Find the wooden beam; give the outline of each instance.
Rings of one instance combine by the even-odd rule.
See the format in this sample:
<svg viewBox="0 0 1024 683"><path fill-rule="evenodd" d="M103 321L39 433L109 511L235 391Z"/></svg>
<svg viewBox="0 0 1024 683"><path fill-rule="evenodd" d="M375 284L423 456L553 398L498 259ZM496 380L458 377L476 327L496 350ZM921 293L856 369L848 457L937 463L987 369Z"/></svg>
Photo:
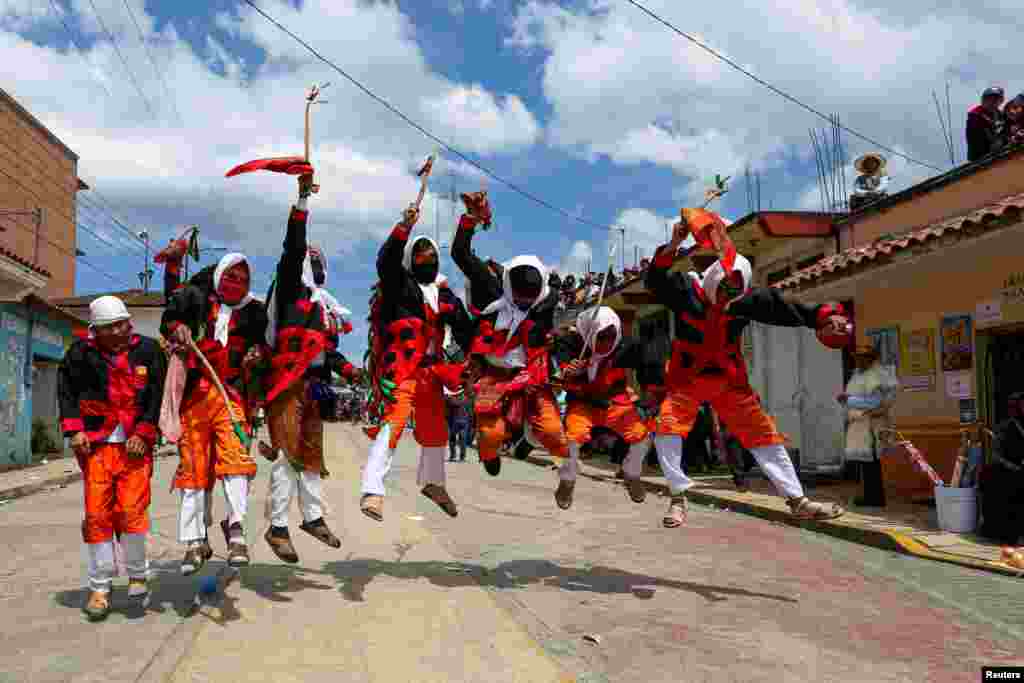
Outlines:
<svg viewBox="0 0 1024 683"><path fill-rule="evenodd" d="M645 292L643 293L622 293L621 295L625 304L632 306L640 306L658 304L657 300L654 294Z"/></svg>

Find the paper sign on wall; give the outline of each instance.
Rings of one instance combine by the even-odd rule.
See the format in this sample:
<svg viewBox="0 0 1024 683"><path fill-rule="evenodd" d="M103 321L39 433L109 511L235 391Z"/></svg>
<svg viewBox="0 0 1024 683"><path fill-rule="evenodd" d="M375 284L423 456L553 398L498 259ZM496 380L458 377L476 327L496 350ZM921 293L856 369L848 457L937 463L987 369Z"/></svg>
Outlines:
<svg viewBox="0 0 1024 683"><path fill-rule="evenodd" d="M972 376L970 372L953 372L945 374L946 392L948 397L954 399L966 399L973 398Z"/></svg>
<svg viewBox="0 0 1024 683"><path fill-rule="evenodd" d="M1001 323L1003 318L1001 300L996 299L982 302L976 305L976 309L975 322L978 327L996 324Z"/></svg>

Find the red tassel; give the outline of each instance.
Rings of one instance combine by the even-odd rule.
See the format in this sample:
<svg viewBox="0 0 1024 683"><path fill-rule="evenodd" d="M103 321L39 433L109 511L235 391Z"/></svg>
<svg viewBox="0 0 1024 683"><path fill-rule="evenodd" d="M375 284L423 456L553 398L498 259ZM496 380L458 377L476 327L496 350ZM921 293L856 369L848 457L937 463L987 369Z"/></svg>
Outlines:
<svg viewBox="0 0 1024 683"><path fill-rule="evenodd" d="M313 173L313 167L302 157L280 157L254 160L237 166L227 172L225 177L231 177L245 173L262 170L293 175L308 175Z"/></svg>

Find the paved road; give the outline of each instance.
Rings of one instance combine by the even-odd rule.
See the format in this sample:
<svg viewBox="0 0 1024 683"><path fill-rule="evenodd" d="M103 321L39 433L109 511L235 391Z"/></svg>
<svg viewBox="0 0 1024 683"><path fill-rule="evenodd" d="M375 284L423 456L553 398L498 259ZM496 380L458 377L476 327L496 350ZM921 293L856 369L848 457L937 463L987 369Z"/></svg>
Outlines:
<svg viewBox="0 0 1024 683"><path fill-rule="evenodd" d="M449 466L450 490L460 505L460 517L449 519L415 490L415 449L403 444L383 525L358 514L357 480L367 441L357 430L340 426L329 431L331 521L343 538L344 548L334 551L295 530L301 565L284 567L256 540L253 566L214 603L190 612L196 582L176 575L180 550L173 541L175 500L165 492L176 461L160 460L155 483L155 532L151 545L157 577L153 604L144 615L117 595L114 615L103 625L86 624L81 616L80 485L23 499L0 508L0 603L4 616L0 655L0 681L250 680L255 681L587 681L977 681L982 664L1024 662L1024 585L1020 580L892 554L734 513L696 508L686 528L668 531L659 527L665 499L653 496L636 506L615 483L580 480L575 508L564 513L553 505L554 471L526 463L506 461L501 477L492 480L476 462ZM261 468L252 505L261 527L248 530L254 538L261 532L266 472ZM639 585L654 586L654 597L642 598L632 590Z"/></svg>

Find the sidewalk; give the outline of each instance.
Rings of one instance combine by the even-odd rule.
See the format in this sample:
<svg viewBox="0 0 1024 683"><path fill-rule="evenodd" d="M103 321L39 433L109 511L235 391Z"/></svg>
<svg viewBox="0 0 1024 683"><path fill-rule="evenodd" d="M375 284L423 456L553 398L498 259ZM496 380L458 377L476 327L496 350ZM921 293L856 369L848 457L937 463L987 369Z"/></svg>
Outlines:
<svg viewBox="0 0 1024 683"><path fill-rule="evenodd" d="M788 507L769 482L759 476L748 477L749 492L743 493L737 491L730 476L698 476L692 477L697 484L687 492L687 497L693 502L809 529L851 541L909 555L1017 577L1024 576L1024 570L1016 569L1000 562L1001 546L973 534L957 534L938 530L935 509L925 505L906 503L891 503L884 509L854 507L852 501L860 492L860 486L855 482L821 483L807 487L808 496L823 503L836 502L844 506L848 512L838 519L826 521L795 520L790 514ZM580 462L580 474L594 480L622 483L615 477L618 467L600 459ZM666 497L670 494L659 469L645 466L642 480L650 491ZM550 466L554 463L550 458L531 456L527 459L537 465Z"/></svg>
<svg viewBox="0 0 1024 683"><path fill-rule="evenodd" d="M82 477L77 461L73 456L48 459L46 463L38 463L23 468L0 472L0 506L4 506L7 502L43 491L59 489L80 481ZM175 446L165 446L157 451L158 458L178 455Z"/></svg>

